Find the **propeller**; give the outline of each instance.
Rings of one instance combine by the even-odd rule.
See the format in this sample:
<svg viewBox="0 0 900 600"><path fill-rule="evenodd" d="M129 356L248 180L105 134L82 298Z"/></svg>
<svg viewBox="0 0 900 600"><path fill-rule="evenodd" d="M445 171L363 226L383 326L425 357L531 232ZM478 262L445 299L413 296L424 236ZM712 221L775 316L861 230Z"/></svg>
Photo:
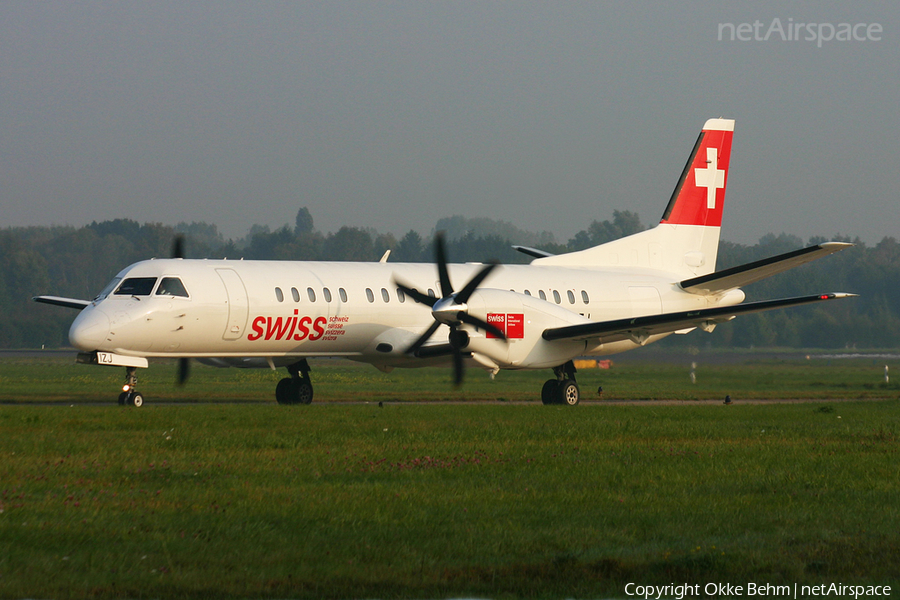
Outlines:
<svg viewBox="0 0 900 600"><path fill-rule="evenodd" d="M186 358L180 358L178 362L177 380L176 381L177 385L182 386L186 383L189 378L190 374L190 359Z"/></svg>
<svg viewBox="0 0 900 600"><path fill-rule="evenodd" d="M182 386L186 383L190 376L190 359L181 357L178 361L177 377L176 382L178 386ZM183 234L177 234L173 240L171 254L171 258L178 259L183 259L185 256L184 248L185 242L185 238Z"/></svg>
<svg viewBox="0 0 900 600"><path fill-rule="evenodd" d="M416 302L431 307L434 322L405 352L409 354L416 354L433 335L442 324L450 328L449 342L453 359L454 385L458 387L462 382L464 373L463 350L468 344L469 338L468 333L459 326L467 324L484 329L496 337L506 341L506 334L495 326L479 318L469 314L467 303L471 296L498 265L498 261L491 261L476 273L459 292L455 292L449 277L443 232L438 232L435 237L435 259L439 278L441 297L437 298L423 293L394 278L395 285Z"/></svg>

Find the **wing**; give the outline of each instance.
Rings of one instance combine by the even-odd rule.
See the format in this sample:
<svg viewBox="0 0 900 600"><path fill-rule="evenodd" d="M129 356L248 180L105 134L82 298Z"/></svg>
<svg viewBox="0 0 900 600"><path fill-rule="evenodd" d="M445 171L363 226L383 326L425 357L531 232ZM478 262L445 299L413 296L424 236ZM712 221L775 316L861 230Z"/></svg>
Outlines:
<svg viewBox="0 0 900 600"><path fill-rule="evenodd" d="M90 305L92 301L85 300L66 298L54 296L36 296L31 299L36 302L77 309L80 310Z"/></svg>
<svg viewBox="0 0 900 600"><path fill-rule="evenodd" d="M853 244L837 242L828 242L757 261L718 272L682 281L680 285L685 291L696 294L706 295L738 288L793 268L852 246Z"/></svg>
<svg viewBox="0 0 900 600"><path fill-rule="evenodd" d="M755 313L770 310L856 296L855 294L839 293L825 294L756 302L731 306L631 318L582 324L546 329L542 335L545 340L597 340L601 343L630 339L641 343L651 335L667 333L698 327L710 332L717 324L731 320L739 315Z"/></svg>

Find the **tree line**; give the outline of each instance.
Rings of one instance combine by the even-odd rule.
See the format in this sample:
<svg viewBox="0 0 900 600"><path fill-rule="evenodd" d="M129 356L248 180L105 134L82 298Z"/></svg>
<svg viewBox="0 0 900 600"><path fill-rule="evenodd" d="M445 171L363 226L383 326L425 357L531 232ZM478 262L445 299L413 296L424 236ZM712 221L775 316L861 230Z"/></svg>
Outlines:
<svg viewBox="0 0 900 600"><path fill-rule="evenodd" d="M91 299L126 265L149 258L170 256L175 237L184 236L187 258L377 261L390 249L390 262L433 262L433 233L426 238L412 229L399 238L367 228L345 227L326 234L316 229L308 209L300 208L292 224L273 230L266 226L254 226L244 238L227 239L210 223L142 224L126 218L92 223L85 226L21 227L0 229L0 348L66 347L68 328L76 312L62 308L35 304L30 297L43 294ZM870 247L859 239L814 237L806 242L791 234L766 234L754 246L721 241L716 269L720 270L825 241L851 241L857 245L842 252L749 286L744 290L749 301L835 291L858 293L861 298L741 317L718 327L713 335L695 333L685 336L670 336L662 345L722 348L775 347L800 348L896 348L900 339L900 244L890 236ZM611 220L595 221L564 243L557 242L549 232L528 232L502 221L454 216L438 220L434 231L445 231L448 258L454 263L495 259L508 264L525 264L532 259L510 247L514 244L535 247L555 254L584 249L646 229L635 212L616 210Z"/></svg>

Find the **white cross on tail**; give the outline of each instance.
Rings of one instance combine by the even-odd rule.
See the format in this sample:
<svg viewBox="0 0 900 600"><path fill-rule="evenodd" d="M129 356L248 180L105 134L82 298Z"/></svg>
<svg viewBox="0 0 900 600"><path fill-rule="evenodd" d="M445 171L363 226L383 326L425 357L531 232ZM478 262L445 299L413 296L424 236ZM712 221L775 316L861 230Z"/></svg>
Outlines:
<svg viewBox="0 0 900 600"><path fill-rule="evenodd" d="M717 168L717 148L707 148L707 166L705 169L695 168L695 181L697 187L707 187L707 205L710 210L715 208L716 193L717 189L724 188L725 171Z"/></svg>

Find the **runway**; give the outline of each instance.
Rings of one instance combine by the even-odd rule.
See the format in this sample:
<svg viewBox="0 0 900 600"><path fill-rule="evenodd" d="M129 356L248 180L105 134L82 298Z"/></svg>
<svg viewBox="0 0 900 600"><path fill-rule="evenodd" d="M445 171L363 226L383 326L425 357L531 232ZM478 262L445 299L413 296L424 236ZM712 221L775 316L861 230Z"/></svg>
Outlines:
<svg viewBox="0 0 900 600"><path fill-rule="evenodd" d="M645 406L716 406L731 407L743 405L758 405L875 402L894 400L897 398L835 398L825 399L817 398L781 399L748 399L732 398L730 405L725 405L723 400L712 399L702 400L657 399L637 400L582 400L576 408L559 405L546 406L547 411L554 408L577 410L581 407L630 406L640 407ZM392 401L373 402L369 401L339 400L330 400L322 402L313 402L313 406L356 406L389 407L415 407L465 405L477 406L492 405L527 406L541 406L540 401L472 400L429 400L404 402ZM273 400L219 399L206 401L190 400L164 400L154 401L149 398L141 409L161 407L216 406L241 405L280 406ZM69 408L80 407L97 407L134 408L132 407L121 407L114 401L78 401L74 402L63 400L54 401L2 400L0 406L55 407ZM304 410L304 405L285 406L285 409Z"/></svg>

